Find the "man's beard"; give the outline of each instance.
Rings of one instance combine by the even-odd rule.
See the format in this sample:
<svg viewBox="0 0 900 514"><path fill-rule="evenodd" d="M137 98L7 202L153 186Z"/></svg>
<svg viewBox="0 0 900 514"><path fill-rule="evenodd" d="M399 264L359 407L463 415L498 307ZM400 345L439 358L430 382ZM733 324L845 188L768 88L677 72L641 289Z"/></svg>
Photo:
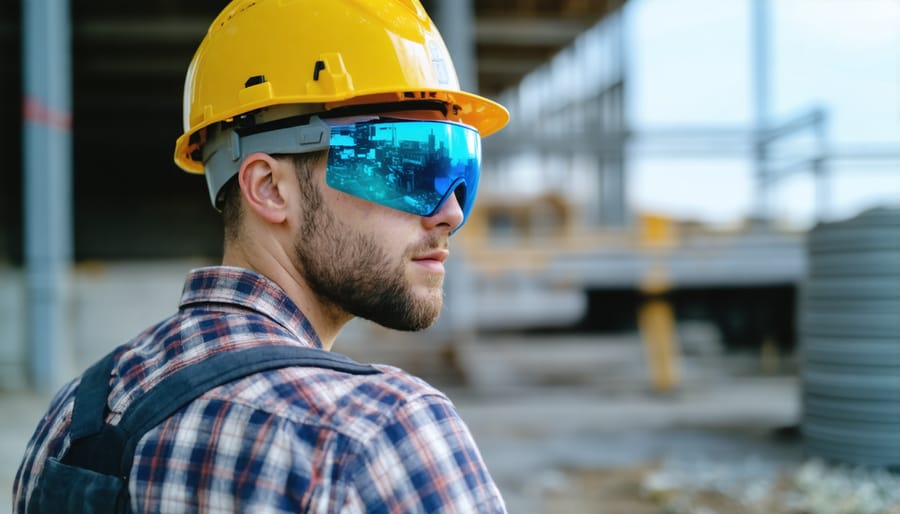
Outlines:
<svg viewBox="0 0 900 514"><path fill-rule="evenodd" d="M440 247L440 239L433 239L417 247L407 249L397 265L392 266L385 250L379 246L373 237L357 232L354 228L340 222L323 203L319 192L314 184L304 184L304 212L298 239L295 243L294 263L313 292L323 301L352 315L367 319L385 327L399 330L414 331L425 329L436 320L442 305L442 294L438 293L425 298L416 298L405 276L405 266L416 253ZM442 278L435 276L433 286L439 290Z"/></svg>

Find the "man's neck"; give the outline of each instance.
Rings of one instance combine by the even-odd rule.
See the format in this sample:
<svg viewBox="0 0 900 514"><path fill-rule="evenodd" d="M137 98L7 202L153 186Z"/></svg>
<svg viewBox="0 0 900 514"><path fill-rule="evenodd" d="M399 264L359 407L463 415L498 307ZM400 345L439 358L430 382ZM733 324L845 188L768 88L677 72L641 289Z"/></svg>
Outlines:
<svg viewBox="0 0 900 514"><path fill-rule="evenodd" d="M315 330L325 350L330 350L339 331L353 317L349 314L328 302L324 302L313 292L300 272L293 264L291 259L282 252L266 252L263 245L226 244L222 265L244 268L261 274L281 287L302 312Z"/></svg>

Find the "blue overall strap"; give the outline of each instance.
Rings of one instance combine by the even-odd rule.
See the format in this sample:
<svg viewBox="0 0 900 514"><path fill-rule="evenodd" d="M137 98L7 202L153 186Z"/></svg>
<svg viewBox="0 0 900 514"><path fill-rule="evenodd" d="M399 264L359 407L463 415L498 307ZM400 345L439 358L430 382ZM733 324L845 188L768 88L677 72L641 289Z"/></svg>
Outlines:
<svg viewBox="0 0 900 514"><path fill-rule="evenodd" d="M115 361L115 352L111 352L102 359L89 368L84 374L76 390L72 418L69 429L70 439L74 441L100 432L104 425L107 411L107 399L110 389L110 377Z"/></svg>
<svg viewBox="0 0 900 514"><path fill-rule="evenodd" d="M77 512L81 514L130 513L127 483L137 443L151 429L206 392L216 387L259 372L293 366L323 368L356 375L365 375L381 373L376 367L358 363L342 355L308 347L277 345L221 352L185 367L168 376L129 406L123 414L120 423L114 426L105 423L111 375L116 352L112 352L86 371L76 391L70 431L70 445L62 459L48 458L26 510L27 514L57 514L65 512Z"/></svg>
<svg viewBox="0 0 900 514"><path fill-rule="evenodd" d="M61 460L65 463L81 463L82 467L103 473L113 473L117 469L97 460L96 456L103 453L116 435L104 422L108 413L107 400L110 390L110 380L112 369L115 363L115 351L112 351L85 371L75 392L73 411L69 431L70 446Z"/></svg>

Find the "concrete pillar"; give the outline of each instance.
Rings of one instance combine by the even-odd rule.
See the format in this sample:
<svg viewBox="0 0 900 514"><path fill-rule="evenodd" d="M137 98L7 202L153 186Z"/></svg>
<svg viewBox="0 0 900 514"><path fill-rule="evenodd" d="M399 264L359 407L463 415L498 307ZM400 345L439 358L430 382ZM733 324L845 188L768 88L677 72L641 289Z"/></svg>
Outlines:
<svg viewBox="0 0 900 514"><path fill-rule="evenodd" d="M64 379L64 364L69 339L66 328L70 265L72 257L71 160L71 36L69 0L29 0L23 2L23 146L24 228L26 276L26 330L30 380L35 389L46 392L56 389Z"/></svg>

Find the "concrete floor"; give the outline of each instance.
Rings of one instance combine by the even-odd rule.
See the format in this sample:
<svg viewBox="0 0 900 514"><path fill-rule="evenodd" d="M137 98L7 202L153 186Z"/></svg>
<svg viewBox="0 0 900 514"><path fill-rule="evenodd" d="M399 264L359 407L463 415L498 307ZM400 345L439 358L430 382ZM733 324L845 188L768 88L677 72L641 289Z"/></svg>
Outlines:
<svg viewBox="0 0 900 514"><path fill-rule="evenodd" d="M804 459L800 441L776 436L799 421L799 388L789 363L768 362L765 374L755 356L727 356L713 350L683 356L680 362L680 388L664 395L650 390L641 343L633 334L619 337L545 337L485 339L460 346L453 357L466 379L464 383L447 381L446 391L467 421L511 511L517 514L539 514L555 512L552 499L571 489L572 470L633 470L657 464L699 466L713 462L721 469L746 469L750 464L764 470L796 465ZM12 479L25 445L49 398L25 393L0 393L0 514L10 508ZM582 505L576 512L595 511ZM346 354L360 348L350 344Z"/></svg>
<svg viewBox="0 0 900 514"><path fill-rule="evenodd" d="M474 389L450 392L475 435L484 456L507 501L510 512L524 514L567 512L553 509L550 500L562 491L577 495L572 481L579 470L619 470L626 473L655 466L686 466L714 462L721 469L743 469L750 463L761 463L766 472L803 462L803 451L799 440L778 436L799 422L799 388L790 364L781 362L782 372L761 373L759 360L751 356L727 356L714 354L683 356L680 362L680 388L667 394L652 392L641 343L635 336L592 338L582 336L571 338L486 341L469 355L469 369L480 369L482 384ZM581 503L579 512L618 512L595 497L591 508Z"/></svg>

